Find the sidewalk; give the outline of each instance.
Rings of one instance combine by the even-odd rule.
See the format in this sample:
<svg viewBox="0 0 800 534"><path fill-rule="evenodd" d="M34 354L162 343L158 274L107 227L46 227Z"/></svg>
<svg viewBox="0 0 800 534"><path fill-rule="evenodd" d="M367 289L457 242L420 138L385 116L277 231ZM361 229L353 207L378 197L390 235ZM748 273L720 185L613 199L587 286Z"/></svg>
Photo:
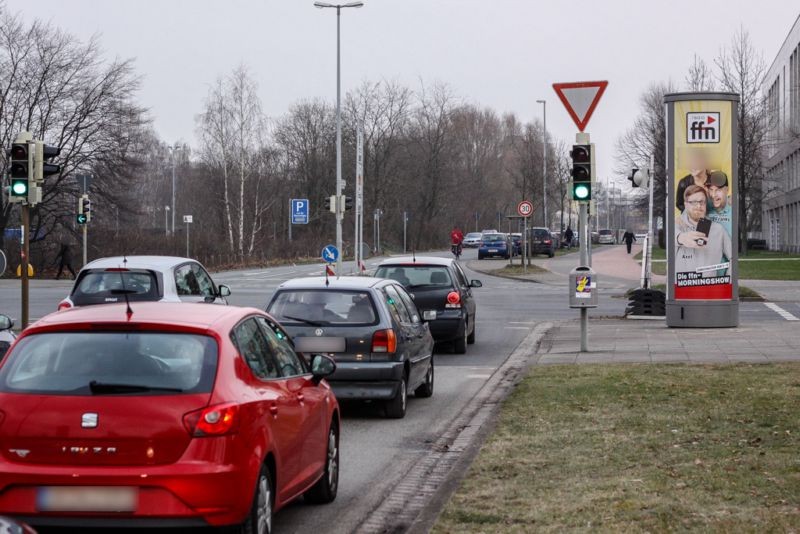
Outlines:
<svg viewBox="0 0 800 534"><path fill-rule="evenodd" d="M590 317L588 339L588 352L580 352L580 324L578 320L561 322L549 330L533 358L535 364L592 363L721 363L745 362L752 363L772 363L782 361L800 361L800 332L783 322L775 321L744 325L734 328L694 329L667 328L662 321L633 321L621 319L594 319Z"/></svg>

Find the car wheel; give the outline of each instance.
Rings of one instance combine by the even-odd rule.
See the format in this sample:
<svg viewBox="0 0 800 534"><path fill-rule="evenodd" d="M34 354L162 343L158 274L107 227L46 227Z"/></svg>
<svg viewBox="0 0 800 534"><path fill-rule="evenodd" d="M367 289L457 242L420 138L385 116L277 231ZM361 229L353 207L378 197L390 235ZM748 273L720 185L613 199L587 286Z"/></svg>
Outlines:
<svg viewBox="0 0 800 534"><path fill-rule="evenodd" d="M324 504L332 502L336 497L338 489L339 468L340 464L339 455L339 437L338 428L333 421L328 436L326 451L325 467L323 475L317 483L303 495L306 501L315 504Z"/></svg>
<svg viewBox="0 0 800 534"><path fill-rule="evenodd" d="M394 398L386 402L385 411L387 417L399 419L405 417L407 408L407 383L404 376L401 380L398 393Z"/></svg>
<svg viewBox="0 0 800 534"><path fill-rule="evenodd" d="M478 256L479 261L480 260L484 259L484 256L480 254Z"/></svg>
<svg viewBox="0 0 800 534"><path fill-rule="evenodd" d="M474 344L475 342L476 331L477 327L474 323L475 323L474 318L473 319L473 326L474 324L472 331L467 337L467 343L470 344Z"/></svg>
<svg viewBox="0 0 800 534"><path fill-rule="evenodd" d="M432 356L431 358L430 364L427 374L426 372L425 382L416 389L414 393L416 397L423 398L428 398L433 395L434 385L434 362Z"/></svg>
<svg viewBox="0 0 800 534"><path fill-rule="evenodd" d="M457 354L465 354L467 350L467 339L468 335L467 333L468 325L465 320L463 328L463 335L458 338L454 342L454 352Z"/></svg>
<svg viewBox="0 0 800 534"><path fill-rule="evenodd" d="M272 531L273 507L274 502L273 491L273 487L269 471L265 465L262 465L257 481L255 492L251 509L245 521L240 530L241 534L270 534Z"/></svg>

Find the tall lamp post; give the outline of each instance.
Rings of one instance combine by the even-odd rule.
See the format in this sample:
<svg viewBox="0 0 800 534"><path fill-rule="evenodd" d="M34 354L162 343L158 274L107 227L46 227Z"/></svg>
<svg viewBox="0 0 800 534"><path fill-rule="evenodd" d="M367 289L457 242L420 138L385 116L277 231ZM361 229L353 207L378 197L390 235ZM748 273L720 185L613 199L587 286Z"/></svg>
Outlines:
<svg viewBox="0 0 800 534"><path fill-rule="evenodd" d="M343 4L333 4L325 2L315 1L314 6L318 8L335 8L337 16L337 75L336 110L336 204L335 208L336 226L336 246L340 253L337 260L337 267L336 272L341 274L342 268L342 221L343 217L341 201L342 192L341 137L340 89L340 71L340 17L341 9L350 7L357 8L363 7L364 3L360 1Z"/></svg>
<svg viewBox="0 0 800 534"><path fill-rule="evenodd" d="M174 236L175 230L175 213L176 191L176 178L175 174L176 170L176 157L175 152L182 149L182 147L176 143L175 145L169 147L171 153L172 165L172 183L171 216L171 232Z"/></svg>
<svg viewBox="0 0 800 534"><path fill-rule="evenodd" d="M543 199L543 226L549 229L547 213L546 194L547 159L547 151L546 142L547 138L546 119L546 100L537 100L537 103L543 104L543 182L542 187Z"/></svg>

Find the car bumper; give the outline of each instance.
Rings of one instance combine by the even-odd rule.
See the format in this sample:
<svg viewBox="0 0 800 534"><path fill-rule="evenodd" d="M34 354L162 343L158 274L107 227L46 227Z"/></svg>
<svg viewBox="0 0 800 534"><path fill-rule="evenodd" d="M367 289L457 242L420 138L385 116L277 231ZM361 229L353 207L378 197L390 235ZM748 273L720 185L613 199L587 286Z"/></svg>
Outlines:
<svg viewBox="0 0 800 534"><path fill-rule="evenodd" d="M389 400L394 398L398 391L399 385L404 373L404 362L337 362L337 368L333 375L326 378L338 400Z"/></svg>
<svg viewBox="0 0 800 534"><path fill-rule="evenodd" d="M134 467L126 466L66 466L3 462L0 466L0 514L16 517L34 526L94 526L106 528L139 527L157 528L170 527L218 526L237 524L243 521L249 509L255 485L255 473L250 477L243 466L245 462L227 463L209 459L224 450L222 457L229 455L231 448L222 443L226 437L197 439L188 447L183 459L167 465ZM40 511L38 500L40 488L54 486L95 487L132 487L136 496L134 510L122 512L80 511Z"/></svg>
<svg viewBox="0 0 800 534"><path fill-rule="evenodd" d="M508 249L498 249L494 252L490 252L485 250L479 250L479 255L483 257L505 257L509 254Z"/></svg>
<svg viewBox="0 0 800 534"><path fill-rule="evenodd" d="M446 310L437 312L437 319L428 322L429 328L432 336L436 342L449 341L459 338L464 335L463 328L464 328L463 311L456 309L451 310Z"/></svg>

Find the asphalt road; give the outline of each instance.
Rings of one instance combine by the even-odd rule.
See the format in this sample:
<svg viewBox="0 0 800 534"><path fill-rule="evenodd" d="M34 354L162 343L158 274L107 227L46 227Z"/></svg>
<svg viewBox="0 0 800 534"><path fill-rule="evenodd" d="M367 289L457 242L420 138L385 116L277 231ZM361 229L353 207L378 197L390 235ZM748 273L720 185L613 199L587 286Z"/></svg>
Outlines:
<svg viewBox="0 0 800 534"><path fill-rule="evenodd" d="M280 532L353 532L375 506L398 484L402 483L404 473L431 450L432 443L445 431L481 387L535 326L538 322L576 319L579 313L567 307L566 287L513 280L484 275L467 269L468 277L483 281L483 287L474 290L478 304L476 344L470 346L466 355L454 355L447 346L438 347L435 354L436 380L434 397L427 399L410 399L408 414L403 420L385 420L377 407L363 404L344 406L341 445L341 474L339 496L333 504L312 507L300 501L279 513L275 525ZM232 291L231 304L263 309L277 286L286 279L323 274L322 263L214 273L215 281L229 285ZM32 280L31 285L31 318L35 319L53 311L72 286L70 281ZM589 316L622 316L627 301L622 297L626 283L616 283L603 289L601 282L600 305ZM19 281L3 279L0 283L0 312L19 317ZM742 322L785 321L783 317L762 303L741 303ZM780 305L800 315L798 302L785 302ZM463 257L464 263L477 257L476 251L467 249ZM378 259L367 260L368 269L374 267ZM560 262L572 261L568 256Z"/></svg>

